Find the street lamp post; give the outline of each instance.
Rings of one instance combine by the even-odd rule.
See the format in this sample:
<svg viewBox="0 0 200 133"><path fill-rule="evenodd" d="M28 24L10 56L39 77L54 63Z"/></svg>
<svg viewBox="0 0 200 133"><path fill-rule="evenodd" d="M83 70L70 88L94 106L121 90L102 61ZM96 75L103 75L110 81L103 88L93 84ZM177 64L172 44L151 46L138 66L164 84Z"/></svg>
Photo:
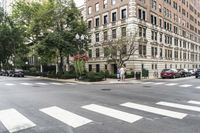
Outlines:
<svg viewBox="0 0 200 133"><path fill-rule="evenodd" d="M41 62L41 57L38 57L39 62L40 66L40 73L43 73L43 66Z"/></svg>
<svg viewBox="0 0 200 133"><path fill-rule="evenodd" d="M80 35L77 33L75 36L75 38L78 43L78 52L79 52L83 49L84 45L84 41L89 38L86 36L88 35L82 35L84 34Z"/></svg>

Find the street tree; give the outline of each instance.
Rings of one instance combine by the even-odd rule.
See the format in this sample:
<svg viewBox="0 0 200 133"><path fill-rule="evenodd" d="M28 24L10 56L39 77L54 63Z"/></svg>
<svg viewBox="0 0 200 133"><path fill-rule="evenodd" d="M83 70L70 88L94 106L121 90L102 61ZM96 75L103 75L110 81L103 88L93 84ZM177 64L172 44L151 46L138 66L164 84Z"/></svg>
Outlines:
<svg viewBox="0 0 200 133"><path fill-rule="evenodd" d="M132 33L129 35L120 37L115 39L104 41L102 47L103 45L104 51L104 55L107 59L108 62L111 62L117 64L118 67L122 67L131 57L138 49L138 41L137 32L134 33L136 34L132 34Z"/></svg>
<svg viewBox="0 0 200 133"><path fill-rule="evenodd" d="M13 15L19 23L19 25L25 24L23 27L25 30L27 42L30 42L29 45L32 45L35 50L41 58L41 62L51 63L48 61L52 61L57 59L56 63L59 62L59 71L63 73L63 65L64 57L68 57L77 51L78 51L78 47L75 39L74 41L76 33L82 34L86 34L86 27L85 23L81 20L81 16L80 12L75 5L74 0L50 0L40 3L35 2L31 3L24 2L19 0L14 7Z"/></svg>
<svg viewBox="0 0 200 133"><path fill-rule="evenodd" d="M0 64L4 66L5 67L9 65L9 60L10 62L12 61L15 65L15 58L14 58L16 55L16 49L20 48L20 44L21 44L23 40L21 34L21 30L17 27L16 27L14 23L10 17L6 15L2 8L0 11Z"/></svg>

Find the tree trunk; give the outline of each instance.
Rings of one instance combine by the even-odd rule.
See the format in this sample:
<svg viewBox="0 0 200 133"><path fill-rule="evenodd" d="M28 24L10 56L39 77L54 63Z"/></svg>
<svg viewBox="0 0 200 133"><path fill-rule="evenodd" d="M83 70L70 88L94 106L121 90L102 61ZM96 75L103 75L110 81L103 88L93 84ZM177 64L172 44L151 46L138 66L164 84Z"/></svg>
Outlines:
<svg viewBox="0 0 200 133"><path fill-rule="evenodd" d="M67 68L68 66L67 70L70 71L70 64L69 59L69 55L67 55Z"/></svg>
<svg viewBox="0 0 200 133"><path fill-rule="evenodd" d="M64 65L63 60L62 50L59 50L60 61L59 68L59 72L61 73L65 72L63 70L63 63Z"/></svg>

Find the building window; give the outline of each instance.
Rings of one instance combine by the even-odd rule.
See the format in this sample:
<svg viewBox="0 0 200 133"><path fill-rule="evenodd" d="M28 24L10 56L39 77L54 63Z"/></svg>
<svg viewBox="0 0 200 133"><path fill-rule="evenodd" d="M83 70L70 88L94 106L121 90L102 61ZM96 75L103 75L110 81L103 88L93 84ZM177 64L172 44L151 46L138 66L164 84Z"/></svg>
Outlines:
<svg viewBox="0 0 200 133"><path fill-rule="evenodd" d="M106 31L104 31L104 41L108 40L108 32Z"/></svg>
<svg viewBox="0 0 200 133"><path fill-rule="evenodd" d="M96 64L96 72L100 72L100 65L98 64Z"/></svg>
<svg viewBox="0 0 200 133"><path fill-rule="evenodd" d="M139 54L141 57L145 56L146 58L146 45L144 45L140 44L139 47Z"/></svg>
<svg viewBox="0 0 200 133"><path fill-rule="evenodd" d="M152 31L151 39L157 41L157 32L156 31Z"/></svg>
<svg viewBox="0 0 200 133"><path fill-rule="evenodd" d="M99 42L99 33L96 33L95 36L96 42Z"/></svg>
<svg viewBox="0 0 200 133"><path fill-rule="evenodd" d="M116 34L116 29L113 29L112 32L112 38L115 39L116 39L117 35Z"/></svg>
<svg viewBox="0 0 200 133"><path fill-rule="evenodd" d="M89 58L92 58L92 49L89 49L88 54Z"/></svg>
<svg viewBox="0 0 200 133"><path fill-rule="evenodd" d="M122 31L122 36L125 37L126 35L126 27L122 27L121 31L122 29L121 33Z"/></svg>
<svg viewBox="0 0 200 133"><path fill-rule="evenodd" d="M111 4L114 5L116 4L116 0L111 0Z"/></svg>
<svg viewBox="0 0 200 133"><path fill-rule="evenodd" d="M162 42L163 38L163 34L161 32L160 34L160 42Z"/></svg>
<svg viewBox="0 0 200 133"><path fill-rule="evenodd" d="M157 47L151 47L151 54L154 59L157 55Z"/></svg>
<svg viewBox="0 0 200 133"><path fill-rule="evenodd" d="M126 9L122 9L124 10L121 10L121 17L122 19L126 19L127 15Z"/></svg>
<svg viewBox="0 0 200 133"><path fill-rule="evenodd" d="M100 23L100 22L99 18L96 18L95 21L95 27L99 27Z"/></svg>
<svg viewBox="0 0 200 133"><path fill-rule="evenodd" d="M91 29L92 27L92 21L88 21L88 29Z"/></svg>
<svg viewBox="0 0 200 133"><path fill-rule="evenodd" d="M107 8L107 0L104 0L103 4L103 8Z"/></svg>
<svg viewBox="0 0 200 133"><path fill-rule="evenodd" d="M88 7L88 14L90 15L92 12L92 7Z"/></svg>
<svg viewBox="0 0 200 133"><path fill-rule="evenodd" d="M100 49L98 47L96 50L96 58L100 57Z"/></svg>
<svg viewBox="0 0 200 133"><path fill-rule="evenodd" d="M92 65L90 63L88 67L89 68L89 72L93 71L92 70Z"/></svg>
<svg viewBox="0 0 200 133"><path fill-rule="evenodd" d="M96 3L95 8L96 12L100 11L99 10L99 3Z"/></svg>
<svg viewBox="0 0 200 133"><path fill-rule="evenodd" d="M104 18L104 25L108 24L108 15L105 15Z"/></svg>
<svg viewBox="0 0 200 133"><path fill-rule="evenodd" d="M140 20L144 20L145 22L146 12L144 10L138 9L138 17Z"/></svg>
<svg viewBox="0 0 200 133"><path fill-rule="evenodd" d="M157 4L156 0L152 0L152 9L156 10L157 8Z"/></svg>
<svg viewBox="0 0 200 133"><path fill-rule="evenodd" d="M163 56L163 50L164 49L160 48L160 58L164 57Z"/></svg>
<svg viewBox="0 0 200 133"><path fill-rule="evenodd" d="M139 37L143 37L146 38L146 27L139 27Z"/></svg>
<svg viewBox="0 0 200 133"><path fill-rule="evenodd" d="M116 22L117 18L117 16L116 12L113 12L112 15L112 22Z"/></svg>

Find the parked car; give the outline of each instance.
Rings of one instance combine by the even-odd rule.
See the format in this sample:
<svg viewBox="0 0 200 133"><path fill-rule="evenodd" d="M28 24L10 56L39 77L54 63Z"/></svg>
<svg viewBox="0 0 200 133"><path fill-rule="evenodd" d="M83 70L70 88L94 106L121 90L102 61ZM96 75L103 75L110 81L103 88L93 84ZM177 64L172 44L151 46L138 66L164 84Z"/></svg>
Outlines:
<svg viewBox="0 0 200 133"><path fill-rule="evenodd" d="M3 76L10 76L10 74L12 70L6 70Z"/></svg>
<svg viewBox="0 0 200 133"><path fill-rule="evenodd" d="M191 75L189 71L186 69L177 69L178 71L179 74L180 72L181 77L187 77Z"/></svg>
<svg viewBox="0 0 200 133"><path fill-rule="evenodd" d="M195 75L195 70L193 69L189 69L189 71L192 77L193 76Z"/></svg>
<svg viewBox="0 0 200 133"><path fill-rule="evenodd" d="M0 72L0 76L3 76L5 74L5 70L2 69Z"/></svg>
<svg viewBox="0 0 200 133"><path fill-rule="evenodd" d="M163 69L161 73L161 78L177 78L181 77L180 73L175 69Z"/></svg>
<svg viewBox="0 0 200 133"><path fill-rule="evenodd" d="M195 71L195 77L198 78L200 77L200 69L197 69L196 73Z"/></svg>
<svg viewBox="0 0 200 133"><path fill-rule="evenodd" d="M11 71L10 74L12 77L24 77L24 71L21 69L15 69Z"/></svg>

